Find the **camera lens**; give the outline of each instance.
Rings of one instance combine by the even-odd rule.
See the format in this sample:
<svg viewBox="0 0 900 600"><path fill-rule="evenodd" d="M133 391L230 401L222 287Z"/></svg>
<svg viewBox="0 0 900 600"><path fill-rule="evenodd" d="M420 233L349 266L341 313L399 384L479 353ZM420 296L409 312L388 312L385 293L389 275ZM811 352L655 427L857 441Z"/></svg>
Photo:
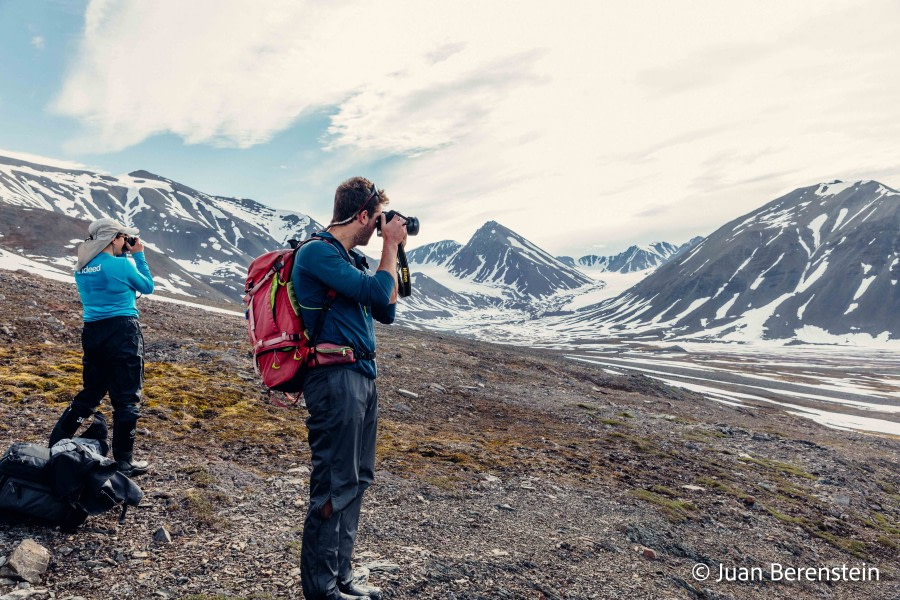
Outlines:
<svg viewBox="0 0 900 600"><path fill-rule="evenodd" d="M418 234L419 230L419 219L415 217L407 217L406 222L406 227L408 235L414 236Z"/></svg>

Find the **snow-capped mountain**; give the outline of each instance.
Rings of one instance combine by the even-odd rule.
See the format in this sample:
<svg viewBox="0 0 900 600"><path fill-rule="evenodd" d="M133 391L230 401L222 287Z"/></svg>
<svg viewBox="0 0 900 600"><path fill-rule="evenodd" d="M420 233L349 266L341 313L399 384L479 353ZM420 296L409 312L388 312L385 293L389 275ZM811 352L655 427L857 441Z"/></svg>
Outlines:
<svg viewBox="0 0 900 600"><path fill-rule="evenodd" d="M322 226L303 213L272 209L252 200L213 196L145 171L115 177L86 171L57 168L0 156L0 206L5 207L5 218L0 226L0 244L12 250L27 251L29 247L14 243L28 220L36 219L49 224L55 216L69 218L65 237L44 241L34 255L49 257L64 270L74 265L74 245L86 235L86 222L108 215L139 229L149 252L168 258L169 278L156 268L158 260L151 258L163 288L178 293L234 301L238 299L249 262L256 256L284 244L290 237L304 238Z"/></svg>
<svg viewBox="0 0 900 600"><path fill-rule="evenodd" d="M666 242L656 242L645 245L633 245L621 253L609 256L593 255L585 255L576 260L571 257L557 257L561 262L588 272L607 272L630 273L656 268L667 261L690 243L679 246Z"/></svg>
<svg viewBox="0 0 900 600"><path fill-rule="evenodd" d="M462 245L457 242L450 240L445 240L416 248L407 252L407 257L409 265L443 265L461 249Z"/></svg>
<svg viewBox="0 0 900 600"><path fill-rule="evenodd" d="M657 271L618 297L585 309L566 323L579 328L631 333L654 332L667 337L693 335L726 340L809 338L818 333L844 337L862 333L880 340L900 338L900 193L874 181L844 183L837 181L794 191L720 228L693 248L660 267Z"/></svg>
<svg viewBox="0 0 900 600"><path fill-rule="evenodd" d="M577 288L592 283L591 279L576 269L569 267L521 236L494 221L489 221L474 234L468 243L452 255L446 262L449 273L461 279L470 279L477 283L487 283L504 287L524 299L542 298L553 294L560 290Z"/></svg>
<svg viewBox="0 0 900 600"><path fill-rule="evenodd" d="M449 240L433 243L408 252L414 294L404 300L397 309L405 321L419 322L432 327L456 329L456 318L478 321L490 317L496 319L528 319L553 312L580 292L603 287L579 271L562 263L526 239L492 220L481 227L464 246ZM442 325L439 321L450 319Z"/></svg>

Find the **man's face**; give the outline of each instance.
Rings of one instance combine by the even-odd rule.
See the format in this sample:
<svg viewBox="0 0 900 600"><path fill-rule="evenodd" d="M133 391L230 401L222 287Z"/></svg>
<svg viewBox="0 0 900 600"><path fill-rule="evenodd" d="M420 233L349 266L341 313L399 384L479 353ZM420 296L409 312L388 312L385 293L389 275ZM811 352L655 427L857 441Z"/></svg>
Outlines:
<svg viewBox="0 0 900 600"><path fill-rule="evenodd" d="M376 225L380 219L382 214L382 208L378 206L366 225L361 228L355 239L355 246L367 246L372 236L375 231Z"/></svg>

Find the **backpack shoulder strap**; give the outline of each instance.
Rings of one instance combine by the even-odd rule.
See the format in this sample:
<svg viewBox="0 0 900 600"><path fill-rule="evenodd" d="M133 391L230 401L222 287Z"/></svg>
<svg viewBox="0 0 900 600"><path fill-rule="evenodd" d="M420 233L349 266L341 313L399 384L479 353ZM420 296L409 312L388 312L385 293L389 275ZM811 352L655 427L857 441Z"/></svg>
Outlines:
<svg viewBox="0 0 900 600"><path fill-rule="evenodd" d="M317 340L323 327L325 319L329 310L337 295L337 291L330 287L326 292L323 302L321 315L318 320L314 331L309 341L310 346L315 346ZM317 233L312 235L308 238L297 244L295 248L295 254L304 244L317 240L325 242L337 248L336 240L322 236Z"/></svg>

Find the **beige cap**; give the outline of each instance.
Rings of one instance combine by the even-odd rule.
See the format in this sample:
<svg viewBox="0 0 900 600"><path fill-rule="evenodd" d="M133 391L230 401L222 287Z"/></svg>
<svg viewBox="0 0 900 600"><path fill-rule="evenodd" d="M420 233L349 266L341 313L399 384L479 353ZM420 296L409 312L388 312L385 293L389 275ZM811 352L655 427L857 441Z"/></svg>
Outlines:
<svg viewBox="0 0 900 600"><path fill-rule="evenodd" d="M90 237L78 246L77 253L78 258L75 269L77 271L82 269L102 251L120 233L132 236L139 235L139 229L132 227L128 227L111 218L102 218L94 221L89 225L88 230Z"/></svg>

